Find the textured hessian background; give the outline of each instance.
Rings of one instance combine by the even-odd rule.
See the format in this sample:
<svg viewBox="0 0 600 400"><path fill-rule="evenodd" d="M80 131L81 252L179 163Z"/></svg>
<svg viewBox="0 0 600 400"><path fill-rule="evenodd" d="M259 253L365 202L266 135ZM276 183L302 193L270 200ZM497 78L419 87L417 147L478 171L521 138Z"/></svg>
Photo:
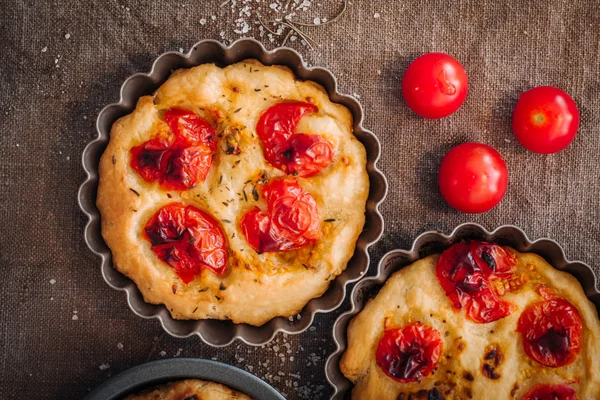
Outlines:
<svg viewBox="0 0 600 400"><path fill-rule="evenodd" d="M417 234L432 228L448 232L456 225L470 220L491 228L504 224L517 224L532 238L549 236L563 245L568 258L585 261L599 271L597 251L600 246L600 165L600 9L598 1L551 1L527 2L486 0L476 1L352 1L346 14L334 24L304 30L322 46L312 51L297 41L291 43L312 64L330 68L338 78L342 92L358 95L366 111L365 125L380 137L383 149L380 165L391 186L382 210L387 225L382 241L372 249L374 262L392 248L407 248ZM337 312L317 316L313 329L295 337L278 336L270 345L258 349L237 342L228 348L213 349L194 338L179 340L165 335L156 320L142 320L129 311L123 294L109 288L101 278L98 259L85 247L82 237L85 220L76 203L77 188L85 177L79 161L84 145L95 136L95 116L104 105L118 100L120 84L132 73L149 70L153 59L165 50L187 50L200 38L233 39L240 37L234 30L241 6L218 1L0 1L1 64L0 69L0 114L2 121L0 172L0 245L2 306L0 312L0 398L78 398L113 374L148 360L178 356L213 358L245 368L272 383L290 399L326 399L331 392L324 378L324 361L334 348L330 334L334 319L349 306L345 303ZM466 140L481 141L496 147L506 159L510 172L510 186L504 201L491 212L477 216L458 214L445 205L434 183L440 159L452 145ZM540 84L556 85L568 91L579 105L582 121L578 137L566 151L549 157L528 153L515 141L510 129L510 114L519 92ZM417 118L402 102L399 89L402 73L413 58L428 51L444 51L460 59L471 79L466 103L454 116L434 121ZM320 0L299 15L305 21L334 15L342 1ZM261 38L270 49L278 43ZM246 35L258 37L256 25Z"/></svg>

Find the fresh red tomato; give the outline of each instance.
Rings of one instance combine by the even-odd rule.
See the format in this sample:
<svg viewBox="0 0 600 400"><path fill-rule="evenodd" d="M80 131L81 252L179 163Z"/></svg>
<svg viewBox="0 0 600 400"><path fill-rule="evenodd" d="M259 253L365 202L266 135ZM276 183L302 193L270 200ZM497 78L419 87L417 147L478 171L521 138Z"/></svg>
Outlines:
<svg viewBox="0 0 600 400"><path fill-rule="evenodd" d="M578 400L578 398L575 391L567 386L563 385L553 385L541 384L533 387L521 400Z"/></svg>
<svg viewBox="0 0 600 400"><path fill-rule="evenodd" d="M580 116L576 103L567 93L555 87L547 86L540 86L529 90L521 94L516 104L513 114L512 128L516 137L523 146L532 152L546 154L556 153L566 148L573 141L579 126Z"/></svg>
<svg viewBox="0 0 600 400"><path fill-rule="evenodd" d="M436 267L436 274L438 281L451 301L455 310L465 308L467 318L477 323L486 323L498 320L511 314L514 309L513 305L500 299L490 284L490 279L501 279L510 277L516 266L516 258L497 244L477 241L472 241L468 243L458 243L445 250L438 260Z"/></svg>
<svg viewBox="0 0 600 400"><path fill-rule="evenodd" d="M262 193L268 205L268 209L266 213L257 208L245 213L240 222L241 228L248 242L258 253L284 251L288 251L302 247L319 238L320 221L316 202L312 195L301 188L295 179L288 178L275 180L262 188Z"/></svg>
<svg viewBox="0 0 600 400"><path fill-rule="evenodd" d="M213 156L216 150L216 144L214 140L215 133L213 128L208 122L191 111L175 108L166 111L164 118L170 129L170 134L166 136L159 136L131 149L131 167L148 182L158 181L161 187L168 190L187 190L206 178L212 165Z"/></svg>
<svg viewBox="0 0 600 400"><path fill-rule="evenodd" d="M329 141L316 134L295 133L296 127L304 115L318 111L317 107L309 103L297 102L282 102L270 107L262 113L256 127L256 131L264 146L264 153L266 160L279 169L290 175L305 177L314 176L329 165L333 158L333 146Z"/></svg>
<svg viewBox="0 0 600 400"><path fill-rule="evenodd" d="M216 220L208 214L192 206L187 206L181 203L171 203L161 208L147 223L144 230L152 246L152 251L162 260L173 268L184 283L188 283L205 268L209 269L219 275L225 272L227 254L225 237L221 228Z"/></svg>
<svg viewBox="0 0 600 400"><path fill-rule="evenodd" d="M404 99L409 108L422 117L434 119L443 118L457 111L465 100L468 89L468 78L462 65L454 58L446 54L433 52L423 55L414 60L407 69L402 80L402 90Z"/></svg>
<svg viewBox="0 0 600 400"><path fill-rule="evenodd" d="M500 154L491 147L480 143L464 143L453 148L446 154L441 163L438 179L439 186L442 195L449 205L461 212L477 214L488 211L497 205L503 197L506 191L508 183L508 172L506 164Z"/></svg>
<svg viewBox="0 0 600 400"><path fill-rule="evenodd" d="M524 350L529 357L541 364L550 367L560 367L572 363L580 352L582 325L581 318L576 308L565 299L554 297L534 304L527 307L519 318L517 331L521 333Z"/></svg>
<svg viewBox="0 0 600 400"><path fill-rule="evenodd" d="M386 330L378 345L376 352L376 362L386 375L399 382L404 383L414 382L428 376L436 367L443 351L443 345L439 331L422 323L416 323L405 327Z"/></svg>

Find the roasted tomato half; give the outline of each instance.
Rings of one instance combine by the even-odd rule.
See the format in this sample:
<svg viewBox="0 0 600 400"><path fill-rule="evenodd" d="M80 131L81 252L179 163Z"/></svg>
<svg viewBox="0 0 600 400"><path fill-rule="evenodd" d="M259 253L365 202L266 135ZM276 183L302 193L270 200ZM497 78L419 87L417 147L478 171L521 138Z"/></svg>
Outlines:
<svg viewBox="0 0 600 400"><path fill-rule="evenodd" d="M579 400L574 390L564 385L535 385L521 400Z"/></svg>
<svg viewBox="0 0 600 400"><path fill-rule="evenodd" d="M329 141L316 134L295 133L296 127L304 115L316 112L318 108L310 103L296 102L282 102L271 107L263 112L257 124L256 131L263 144L265 159L274 166L290 175L305 177L314 176L329 165L333 158L333 146Z"/></svg>
<svg viewBox="0 0 600 400"><path fill-rule="evenodd" d="M471 320L480 323L491 322L505 317L513 311L513 305L500 299L490 283L491 279L503 279L511 276L516 266L516 258L498 245L491 243L476 241L472 241L468 243L458 243L443 252L438 260L436 268L436 274L438 281L451 301L456 311L465 308L467 317Z"/></svg>
<svg viewBox="0 0 600 400"><path fill-rule="evenodd" d="M320 221L316 202L311 194L303 190L295 179L288 178L274 180L262 187L262 194L269 206L266 212L256 208L246 213L240 221L241 228L249 244L259 253L268 252L286 251L296 249L318 239L319 235Z"/></svg>
<svg viewBox="0 0 600 400"><path fill-rule="evenodd" d="M550 367L560 367L572 363L580 352L582 325L582 320L576 308L565 299L555 297L538 302L527 307L519 318L517 331L521 333L524 350L529 357L541 364Z"/></svg>
<svg viewBox="0 0 600 400"><path fill-rule="evenodd" d="M212 126L205 120L191 111L177 108L166 110L164 118L170 129L168 134L159 136L131 149L131 166L143 179L149 182L154 182L158 181L161 187L168 190L187 190L206 178L210 170L216 149L215 132Z"/></svg>
<svg viewBox="0 0 600 400"><path fill-rule="evenodd" d="M438 362L443 350L443 345L439 331L432 327L420 323L416 323L402 328L395 328L386 330L379 343L376 353L376 362L386 375L399 382L406 383L420 380L431 374Z"/></svg>
<svg viewBox="0 0 600 400"><path fill-rule="evenodd" d="M162 260L173 268L182 281L188 283L205 268L210 270L217 274L225 273L227 254L225 237L219 224L212 216L192 206L179 203L172 203L163 207L147 222L144 231L152 246L152 251Z"/></svg>

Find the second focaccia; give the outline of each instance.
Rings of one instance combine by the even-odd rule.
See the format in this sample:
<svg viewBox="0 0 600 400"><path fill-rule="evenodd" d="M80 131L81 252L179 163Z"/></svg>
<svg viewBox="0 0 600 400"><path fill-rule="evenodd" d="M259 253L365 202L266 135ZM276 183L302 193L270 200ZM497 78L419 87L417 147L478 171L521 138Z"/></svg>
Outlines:
<svg viewBox="0 0 600 400"><path fill-rule="evenodd" d="M591 400L600 398L600 324L595 308L585 296L579 283L570 275L555 269L536 254L525 254L491 244L473 242L467 245L484 252L471 251L460 258L451 254L441 263L452 263L445 269L439 264L440 254L426 257L392 275L378 294L351 322L348 329L348 348L341 361L342 372L355 384L352 399L493 399L498 400L521 399L568 399ZM554 351L560 354L542 360L533 349L534 359L526 352L524 340L528 313L539 304L570 305L580 317L580 339L575 338L575 327L568 338L561 336L561 327L554 325L555 332L542 332L536 343L550 353ZM484 283L466 275L460 277L460 262L470 263L474 259L487 261L503 279L486 276ZM396 344L408 337L417 345L410 349L410 343L402 349L412 354L412 364L399 362L395 356L382 354L394 346L382 339L394 332L405 332L402 340L396 336ZM453 297L452 286L442 287L438 275L446 271L460 280L459 297ZM487 306L467 299L469 293L473 294L484 289ZM514 265L499 273L503 257L514 261ZM427 365L428 360L416 360L420 356L437 358L437 362ZM430 345L421 355L415 348L426 342ZM457 308L452 299L462 301L462 310ZM542 397L544 391L550 396L557 391L556 397ZM561 321L568 325L570 320L568 315ZM578 350L573 349L578 339Z"/></svg>

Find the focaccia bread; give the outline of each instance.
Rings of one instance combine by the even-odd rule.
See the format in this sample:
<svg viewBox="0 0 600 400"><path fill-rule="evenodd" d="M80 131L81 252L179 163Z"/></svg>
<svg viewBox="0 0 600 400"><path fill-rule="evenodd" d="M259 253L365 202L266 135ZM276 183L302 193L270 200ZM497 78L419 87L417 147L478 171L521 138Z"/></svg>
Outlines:
<svg viewBox="0 0 600 400"><path fill-rule="evenodd" d="M125 400L253 400L248 396L231 389L221 384L194 379L190 379L171 383L140 393L128 396Z"/></svg>
<svg viewBox="0 0 600 400"><path fill-rule="evenodd" d="M97 204L102 216L102 234L112 253L115 267L136 283L146 302L165 305L175 319L229 319L236 323L261 325L277 316L296 315L309 300L324 294L331 280L345 270L365 221L365 210L369 189L365 148L354 135L352 117L348 109L331 101L323 88L314 82L298 80L287 67L265 66L253 59L222 68L210 63L176 72L151 96L140 97L135 111L113 124L109 144L101 158Z"/></svg>
<svg viewBox="0 0 600 400"><path fill-rule="evenodd" d="M591 400L600 398L600 322L594 305L589 301L575 278L554 268L538 255L520 253L511 248L473 241L467 244L457 244L442 254L428 256L393 274L379 292L351 322L348 329L348 347L340 363L343 374L355 384L352 399L464 399Z"/></svg>

